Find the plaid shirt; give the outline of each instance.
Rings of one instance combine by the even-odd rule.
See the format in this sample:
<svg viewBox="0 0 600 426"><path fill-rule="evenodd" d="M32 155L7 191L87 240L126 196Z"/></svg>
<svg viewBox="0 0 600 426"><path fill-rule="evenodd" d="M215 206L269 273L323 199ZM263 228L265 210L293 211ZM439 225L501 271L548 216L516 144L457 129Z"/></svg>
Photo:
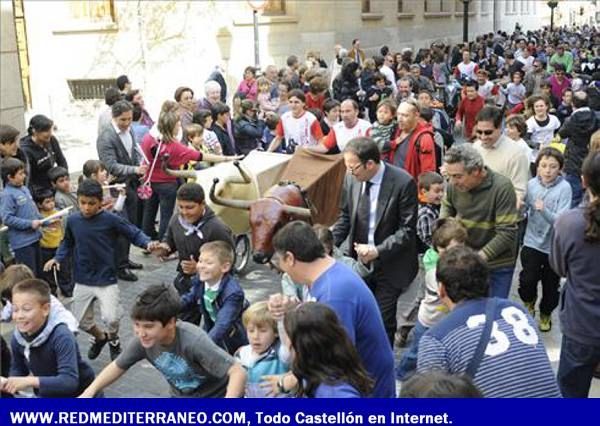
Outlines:
<svg viewBox="0 0 600 426"><path fill-rule="evenodd" d="M418 211L417 228L417 235L420 243L419 245L424 248L425 246L430 247L432 246L432 230L436 220L438 219L440 212L440 206L431 204L420 204Z"/></svg>

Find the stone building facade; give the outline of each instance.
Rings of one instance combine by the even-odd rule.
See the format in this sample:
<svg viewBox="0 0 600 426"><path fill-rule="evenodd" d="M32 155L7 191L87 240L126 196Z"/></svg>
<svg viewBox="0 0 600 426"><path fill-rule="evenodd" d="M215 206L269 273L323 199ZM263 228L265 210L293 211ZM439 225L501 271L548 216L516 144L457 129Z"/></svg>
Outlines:
<svg viewBox="0 0 600 426"><path fill-rule="evenodd" d="M220 64L224 67L229 85L235 87L241 78L245 65L254 64L254 38L253 15L249 2L213 0L145 1L141 0L43 1L17 0L23 4L27 30L28 79L31 95L29 100L32 111L46 114L58 120L72 115L72 109L91 104L76 99L73 82L112 79L121 74L127 74L136 86L144 91L150 112L156 114L163 99L171 99L176 88L182 85L193 87L197 97L202 96L203 82L215 65ZM360 38L362 48L369 54L375 53L385 43L394 52L406 47L417 49L437 40L453 43L462 40L463 5L460 0L268 0L267 10L258 17L258 28L261 66L272 64L283 66L288 55L295 54L302 58L307 50L318 50L327 62L331 60L334 44L339 43L348 48L353 38ZM518 22L524 30L548 26L550 11L545 1L529 0L471 0L469 7L469 36L501 29L511 32ZM5 65L4 50L2 69L14 67L14 58ZM92 104L97 109L103 102L99 100ZM7 1L2 1L4 22L6 18L4 11Z"/></svg>

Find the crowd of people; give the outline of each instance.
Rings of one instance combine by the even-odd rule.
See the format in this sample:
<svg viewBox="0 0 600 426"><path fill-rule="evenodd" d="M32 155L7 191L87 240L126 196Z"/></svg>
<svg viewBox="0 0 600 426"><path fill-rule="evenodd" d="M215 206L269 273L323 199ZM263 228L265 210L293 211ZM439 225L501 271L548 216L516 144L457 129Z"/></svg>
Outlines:
<svg viewBox="0 0 600 426"><path fill-rule="evenodd" d="M600 34L595 27L585 27L490 33L454 47L436 42L424 50L393 53L386 45L369 58L356 38L348 50L337 44L329 67L318 51L308 51L304 63L292 54L281 69L271 64L262 71L249 66L232 96L222 69L216 67L204 84L204 96L198 100L190 86L181 86L162 104L156 122L147 111L142 92L123 74L105 94L106 107L98 118L97 157L86 162L75 189L50 117L35 114L24 137L10 124L0 124L2 321L14 321L15 329L9 346L2 338L1 394L12 397L31 387L39 397L99 396L134 364L145 359L164 375L174 396L221 397L395 397L401 380L401 397L586 397L600 360L600 279ZM201 170L220 162L238 160L254 150L293 154L298 147L325 154L341 154L348 172L341 189L339 218L330 228L294 220L276 231L270 265L283 274L281 291L249 304L234 272L234 242L231 230L207 205L203 186L176 178L169 170ZM134 270L144 267L130 259L130 244L158 257L178 259L173 284L150 285L133 300L121 300L118 281L138 281ZM540 333L552 330L553 312L558 306L562 337L558 374L554 374ZM398 330L398 299L412 284L420 289L410 312L399 313L415 323L406 342L408 328ZM107 345L112 363L95 372L79 351L77 333L91 335L87 358L95 360ZM136 336L122 347L118 328L125 308L131 317ZM509 300L518 257L522 267L518 277L518 301ZM407 346L396 366L393 346Z"/></svg>

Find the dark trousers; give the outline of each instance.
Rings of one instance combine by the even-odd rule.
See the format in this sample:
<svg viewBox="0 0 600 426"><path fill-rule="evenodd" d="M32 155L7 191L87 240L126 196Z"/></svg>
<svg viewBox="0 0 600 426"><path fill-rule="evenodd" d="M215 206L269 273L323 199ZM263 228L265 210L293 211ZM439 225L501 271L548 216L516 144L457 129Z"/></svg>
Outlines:
<svg viewBox="0 0 600 426"><path fill-rule="evenodd" d="M397 327L397 311L398 299L408 286L410 282L406 284L406 287L398 285L398 280L393 280L383 274L379 271L375 270L374 274L367 282L369 287L372 291L379 307L388 339L392 348L394 345L394 339Z"/></svg>
<svg viewBox="0 0 600 426"><path fill-rule="evenodd" d="M71 271L72 265L70 259L67 259L63 262L61 262L60 267L55 276L53 271L46 272L42 271L42 277L50 286L52 293L56 295L57 289L57 285L63 296L68 297L72 296L74 285L71 278ZM42 267L49 260L55 257L57 249L55 248L41 248L41 263Z"/></svg>
<svg viewBox="0 0 600 426"><path fill-rule="evenodd" d="M161 241L166 232L167 227L173 213L176 201L176 195L178 187L177 182L171 183L152 183L151 185L153 192L152 197L146 201L143 211L143 223L142 228L145 234L152 237L156 234L154 225L157 213L160 206L160 221L158 237Z"/></svg>
<svg viewBox="0 0 600 426"><path fill-rule="evenodd" d="M581 178L582 177L566 173L565 178L571 186L572 192L572 197L571 208L578 207L583 200L584 192L582 184Z"/></svg>
<svg viewBox="0 0 600 426"><path fill-rule="evenodd" d="M522 270L519 276L519 286L518 291L520 296L523 301L528 303L537 301L537 288L540 281L542 285L542 298L540 304L540 313L549 316L558 305L559 301L559 290L560 278L552 269L549 264L549 255L530 247L522 246L521 255Z"/></svg>
<svg viewBox="0 0 600 426"><path fill-rule="evenodd" d="M127 198L126 198L124 210L122 214L126 219L134 225L139 228L141 224L141 214L143 214L143 205L136 192L135 187L128 185L126 189ZM129 264L130 244L129 240L123 236L118 236L115 248L115 264L118 269L127 269Z"/></svg>
<svg viewBox="0 0 600 426"><path fill-rule="evenodd" d="M563 335L562 340L559 365L558 374L558 384L563 397L568 398L587 398L589 393L593 373L596 367L600 362L600 346L594 346L583 344Z"/></svg>
<svg viewBox="0 0 600 426"><path fill-rule="evenodd" d="M17 263L23 264L30 268L36 277L41 277L42 268L41 265L41 253L39 240L31 245L17 249L13 249L15 259Z"/></svg>
<svg viewBox="0 0 600 426"><path fill-rule="evenodd" d="M184 295L191 289L193 276L187 275L180 272L175 278L173 284L177 290L180 296ZM179 319L198 325L200 324L201 316L199 308L195 305L191 307L182 310L178 316Z"/></svg>

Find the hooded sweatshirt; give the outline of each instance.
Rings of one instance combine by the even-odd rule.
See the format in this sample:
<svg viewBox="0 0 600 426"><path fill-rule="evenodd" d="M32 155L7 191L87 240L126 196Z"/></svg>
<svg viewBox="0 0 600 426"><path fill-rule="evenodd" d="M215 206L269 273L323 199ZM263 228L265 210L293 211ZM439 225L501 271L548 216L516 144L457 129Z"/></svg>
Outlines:
<svg viewBox="0 0 600 426"><path fill-rule="evenodd" d="M52 309L48 320L38 332L32 338L25 336L15 329L11 344L13 355L10 376L26 376L30 374L39 378L40 385L36 392L39 397L74 397L80 394L94 380L95 375L91 367L82 359L75 336L72 333L59 315L53 315Z"/></svg>
<svg viewBox="0 0 600 426"><path fill-rule="evenodd" d="M570 138L566 146L565 155L565 164L564 169L566 173L571 175L580 176L582 164L589 151L589 143L591 136L600 126L599 120L590 108L586 107L576 109L570 117L566 119L563 125L559 131L560 138Z"/></svg>

